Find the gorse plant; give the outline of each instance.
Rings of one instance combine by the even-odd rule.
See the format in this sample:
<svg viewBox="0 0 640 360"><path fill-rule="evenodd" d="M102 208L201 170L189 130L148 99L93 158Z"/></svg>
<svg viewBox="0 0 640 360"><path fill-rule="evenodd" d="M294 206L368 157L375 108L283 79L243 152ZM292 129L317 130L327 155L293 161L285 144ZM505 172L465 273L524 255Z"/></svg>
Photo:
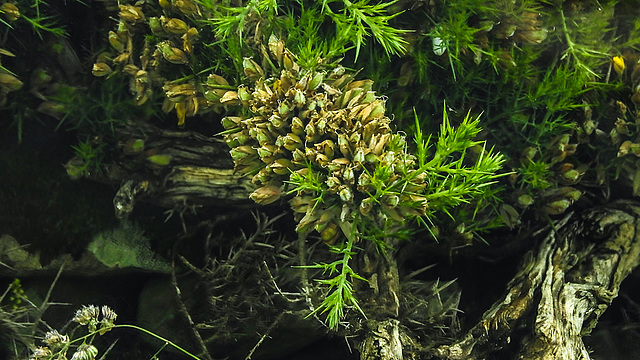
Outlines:
<svg viewBox="0 0 640 360"><path fill-rule="evenodd" d="M273 62L279 67L272 75L252 59L244 58L244 73L252 84L238 86L237 103L243 110L240 116L229 116L223 119L225 140L232 148L230 152L237 172L251 176L254 183L260 186L250 197L260 204L269 204L285 194L292 196L289 201L298 223L296 230L303 238L316 231L339 257L337 261L309 266L321 269L329 278L318 280L329 289L315 312L328 312L328 327L337 328L347 306L362 311L353 292L353 280L361 278L348 262L355 254L355 244L360 241L373 241L381 252L395 243L393 239L406 234L407 222L416 219L425 223L440 212L446 212L458 205L472 202L487 191L487 187L497 178L503 159L501 155L485 149L483 142L474 140L480 130L478 119L469 116L457 127L453 127L445 115L436 144L430 144L430 137L424 138L420 129L416 133L417 154L411 153L404 135L391 132L389 117L385 117L385 101L371 90L373 83L369 80L357 80L343 68L334 64L327 71L318 66L308 69L297 64L282 41L272 36L268 44L271 59L263 59L263 63Z"/></svg>
<svg viewBox="0 0 640 360"><path fill-rule="evenodd" d="M386 99L375 94L372 80L356 80L356 72L347 69L334 59L353 48L357 58L367 38L373 38L386 56L402 53L405 46L404 31L390 26L394 16L388 13L395 2L379 3L340 1L278 3L274 1L252 0L242 6L206 1L161 2L159 6L120 5L120 25L109 36L114 53L94 65L94 75L105 76L122 73L130 77L136 104L145 104L162 83L165 111L175 111L180 126L185 125L187 118L213 111L226 111L223 134L238 173L250 176L258 188L250 195L257 203L268 204L282 197L288 198L297 223L296 230L303 239L315 231L339 257L337 261L313 266L325 271L325 278L318 279L328 288L315 312L328 312L329 327L336 328L347 307L359 309L352 282L360 277L350 263L359 241L373 241L381 251L393 247L396 239L409 237L411 230L407 223L415 220L430 226L438 213L448 213L460 205L470 206L472 219L483 206L476 199L490 200L493 193L489 185L495 181L504 158L475 139L480 130L478 118L469 115L457 126L453 126L445 113L439 135L434 144L418 130L416 138L418 154L411 153L414 146L403 133L394 132L386 112ZM147 20L155 37L147 36L141 48L133 37ZM219 49L231 57L231 64L222 60L212 49ZM202 44L205 49L197 55L193 48ZM416 126L419 130L423 125L416 114ZM229 69L239 68L240 76Z"/></svg>

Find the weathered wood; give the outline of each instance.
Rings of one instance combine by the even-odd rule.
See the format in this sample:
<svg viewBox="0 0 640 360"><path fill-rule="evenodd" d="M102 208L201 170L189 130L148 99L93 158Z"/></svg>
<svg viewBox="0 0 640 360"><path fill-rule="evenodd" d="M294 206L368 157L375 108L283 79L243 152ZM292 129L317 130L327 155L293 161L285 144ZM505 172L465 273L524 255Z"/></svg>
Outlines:
<svg viewBox="0 0 640 360"><path fill-rule="evenodd" d="M255 188L249 178L234 173L228 146L218 138L206 136L197 132L165 130L145 122L130 125L116 129L116 138L119 139L104 173L92 176L96 180L113 183L120 187L113 201L118 217L126 217L133 209L137 201L149 202L167 208L185 208L196 205L247 206L255 205L248 197ZM142 140L144 149L132 149L129 144L137 139ZM161 155L169 164L160 164L152 158Z"/></svg>
<svg viewBox="0 0 640 360"><path fill-rule="evenodd" d="M370 315L365 324L365 333L360 346L360 360L403 360L403 350L401 335L400 323L398 319L400 290L399 278L395 254L395 250L390 249L382 252L376 249L374 244L369 243L365 248L358 262L357 271L369 281L361 284L357 287L358 297L363 300L362 307L366 314Z"/></svg>
<svg viewBox="0 0 640 360"><path fill-rule="evenodd" d="M599 317L617 296L621 282L640 262L640 237L637 230L640 225L640 205L632 202L619 202L608 206L591 209L577 215L570 215L558 222L537 247L526 255L518 272L508 285L506 295L485 312L480 321L460 340L450 345L442 346L435 350L434 356L444 359L481 359L511 341L518 341L521 345L518 359L591 359L581 337L589 334L596 324ZM529 327L528 336L519 339L513 338L515 330Z"/></svg>

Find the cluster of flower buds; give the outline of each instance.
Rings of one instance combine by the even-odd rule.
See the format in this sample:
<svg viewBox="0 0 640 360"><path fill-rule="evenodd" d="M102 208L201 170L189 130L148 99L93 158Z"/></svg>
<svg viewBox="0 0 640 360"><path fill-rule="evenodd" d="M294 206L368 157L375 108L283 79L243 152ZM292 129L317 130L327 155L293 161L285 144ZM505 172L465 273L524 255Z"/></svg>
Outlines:
<svg viewBox="0 0 640 360"><path fill-rule="evenodd" d="M249 58L244 59L244 74L253 83L249 86L240 86L232 99L247 110L248 116L227 116L222 121L225 130L225 141L231 148L230 152L237 172L253 176L252 181L261 187L250 195L253 200L262 204L269 204L281 197L283 184L295 179L317 186L313 188L297 187L290 203L298 221L297 232L318 231L326 242L334 241L340 234L339 224L357 212L378 222L403 221L406 215L420 215L426 205L424 197L406 194L418 194L425 188L424 178L412 173L415 166L415 158L407 153L404 137L391 131L390 120L385 114L385 99L375 95L372 80L356 80L340 65L328 70L302 69L282 41L271 35L268 45L270 55L279 68L279 74L269 77L257 62ZM404 191L381 192L408 178Z"/></svg>
<svg viewBox="0 0 640 360"><path fill-rule="evenodd" d="M99 328L99 332L101 335L110 330L114 326L114 322L117 316L115 312L107 306L104 306L100 309L93 305L85 306L83 305L81 309L77 310L72 321L76 322L81 325L87 325L90 332L95 332ZM100 311L103 319L99 320Z"/></svg>
<svg viewBox="0 0 640 360"><path fill-rule="evenodd" d="M165 112L176 111L179 126L183 124L186 117L204 113L217 107L220 103L207 100L196 82L174 81L164 78L162 69L174 65L188 65L199 35L197 28L190 25L191 19L202 17L199 5L192 0L160 0L160 4L164 15L147 17L141 6L127 5L119 5L119 22L116 31L110 31L108 39L112 50L99 55L92 71L95 76L108 76L117 70L129 76L131 89L137 105L142 105L152 97L155 89L162 88L166 96L162 107ZM145 38L140 48L133 48L139 41L134 41L133 35L140 32L139 28L148 26L153 36ZM161 39L154 42L150 39Z"/></svg>
<svg viewBox="0 0 640 360"><path fill-rule="evenodd" d="M113 327L117 314L107 306L104 306L100 309L93 305L89 305L77 310L72 320L78 324L87 326L90 333L98 332L101 336ZM71 341L70 336L61 334L56 330L51 330L45 334L43 341L46 345L35 348L30 356L29 360L67 360L66 354L70 347ZM83 343L76 348L70 360L95 360L98 354L98 349L93 345L89 343ZM99 320L100 313L102 313L102 319Z"/></svg>

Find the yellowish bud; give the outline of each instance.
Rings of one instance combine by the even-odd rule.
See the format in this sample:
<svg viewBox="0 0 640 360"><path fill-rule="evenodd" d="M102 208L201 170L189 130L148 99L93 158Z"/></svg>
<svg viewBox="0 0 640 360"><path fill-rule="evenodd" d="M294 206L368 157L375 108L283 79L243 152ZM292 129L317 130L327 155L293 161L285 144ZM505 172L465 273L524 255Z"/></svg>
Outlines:
<svg viewBox="0 0 640 360"><path fill-rule="evenodd" d="M624 58L621 56L614 56L612 59L613 67L616 72L620 75L622 74L626 67L625 65Z"/></svg>

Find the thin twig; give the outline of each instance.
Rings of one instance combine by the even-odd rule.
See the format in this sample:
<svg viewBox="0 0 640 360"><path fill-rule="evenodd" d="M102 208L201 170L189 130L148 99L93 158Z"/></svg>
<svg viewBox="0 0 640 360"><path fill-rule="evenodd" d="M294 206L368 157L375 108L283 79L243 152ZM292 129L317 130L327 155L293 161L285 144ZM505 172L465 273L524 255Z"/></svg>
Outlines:
<svg viewBox="0 0 640 360"><path fill-rule="evenodd" d="M32 330L31 335L35 335L36 330L38 325L41 321L43 315L50 305L49 300L51 296L54 287L62 273L65 263L63 263L60 267L53 281L52 282L42 303L37 309L37 314L35 320L32 325Z"/></svg>
<svg viewBox="0 0 640 360"><path fill-rule="evenodd" d="M171 282L175 290L175 295L179 310L187 321L192 331L197 342L201 349L201 353L204 358L208 360L213 360L200 334L197 330L195 324L192 319L181 298L181 292L178 286L177 281L175 270L175 263L172 261Z"/></svg>
<svg viewBox="0 0 640 360"><path fill-rule="evenodd" d="M292 295L300 297L304 296L300 293L294 293L286 292L286 293L281 290L277 284L269 268L267 263L263 259L263 265L273 285L276 290L276 292L289 302L298 302L303 299L291 299L286 295Z"/></svg>
<svg viewBox="0 0 640 360"><path fill-rule="evenodd" d="M269 335L282 318L284 314L285 313L280 313L269 327L261 337L260 339L245 358L245 360L250 360L255 351L256 351L263 342Z"/></svg>

